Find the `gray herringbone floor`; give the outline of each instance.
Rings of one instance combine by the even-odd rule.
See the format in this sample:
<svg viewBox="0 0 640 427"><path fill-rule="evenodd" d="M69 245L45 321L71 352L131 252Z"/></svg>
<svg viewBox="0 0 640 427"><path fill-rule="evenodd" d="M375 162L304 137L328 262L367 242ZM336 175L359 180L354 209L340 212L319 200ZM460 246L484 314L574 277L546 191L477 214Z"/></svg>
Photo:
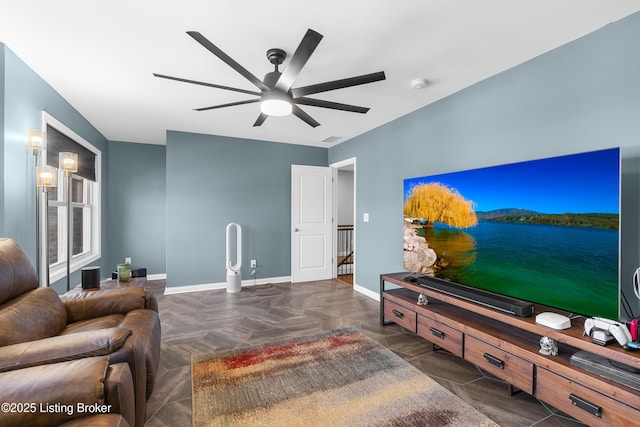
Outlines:
<svg viewBox="0 0 640 427"><path fill-rule="evenodd" d="M563 416L523 392L510 397L506 383L486 376L478 368L444 351L434 351L433 346L423 339L406 332L395 325L379 326L379 303L354 291L352 287L334 280L296 284L284 283L243 288L239 294L228 294L223 290L163 295L165 281L149 281L149 287L158 295L162 328L161 358L157 381L153 394L148 403L146 426L191 426L191 397L190 358L192 354L200 354L265 342L353 325L358 327L369 336L384 345L491 418L502 426L575 426L579 424Z"/></svg>

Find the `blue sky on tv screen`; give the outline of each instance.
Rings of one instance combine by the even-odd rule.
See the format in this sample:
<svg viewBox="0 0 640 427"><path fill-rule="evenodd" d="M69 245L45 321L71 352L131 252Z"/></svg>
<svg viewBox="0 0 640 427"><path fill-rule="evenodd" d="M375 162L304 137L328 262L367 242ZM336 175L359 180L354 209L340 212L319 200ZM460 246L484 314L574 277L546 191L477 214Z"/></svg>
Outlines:
<svg viewBox="0 0 640 427"><path fill-rule="evenodd" d="M414 186L431 182L439 182L457 190L466 199L475 202L475 211L488 211L505 208L520 208L548 214L573 213L619 213L619 185L620 173L619 148L605 150L524 162L465 171L407 179L404 182L404 200Z"/></svg>

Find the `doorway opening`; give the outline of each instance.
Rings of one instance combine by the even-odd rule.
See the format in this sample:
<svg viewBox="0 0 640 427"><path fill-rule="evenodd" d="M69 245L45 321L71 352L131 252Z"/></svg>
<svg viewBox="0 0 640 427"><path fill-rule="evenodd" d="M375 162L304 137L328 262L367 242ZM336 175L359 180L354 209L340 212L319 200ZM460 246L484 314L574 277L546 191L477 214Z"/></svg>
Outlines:
<svg viewBox="0 0 640 427"><path fill-rule="evenodd" d="M334 171L334 201L334 215L336 227L334 250L336 264L335 277L340 281L351 286L355 284L355 262L356 258L355 245L355 183L356 161L355 157L331 165Z"/></svg>

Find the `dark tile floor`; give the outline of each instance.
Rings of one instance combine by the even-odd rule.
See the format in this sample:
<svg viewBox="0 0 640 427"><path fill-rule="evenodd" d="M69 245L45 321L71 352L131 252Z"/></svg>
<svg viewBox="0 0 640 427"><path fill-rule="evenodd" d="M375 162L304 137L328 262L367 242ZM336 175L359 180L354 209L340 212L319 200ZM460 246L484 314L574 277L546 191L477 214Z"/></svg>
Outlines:
<svg viewBox="0 0 640 427"><path fill-rule="evenodd" d="M355 291L348 285L333 280L295 284L285 283L242 288L242 293L228 294L223 290L163 295L165 281L149 281L149 287L158 295L162 328L161 359L156 386L148 403L146 426L191 426L191 394L190 355L208 353L353 325L358 327L369 336L384 345L502 426L532 426L541 427L581 425L523 392L510 396L506 383L486 375L473 365L444 351L434 351L433 346L423 339L405 331L396 325L379 326L379 303Z"/></svg>

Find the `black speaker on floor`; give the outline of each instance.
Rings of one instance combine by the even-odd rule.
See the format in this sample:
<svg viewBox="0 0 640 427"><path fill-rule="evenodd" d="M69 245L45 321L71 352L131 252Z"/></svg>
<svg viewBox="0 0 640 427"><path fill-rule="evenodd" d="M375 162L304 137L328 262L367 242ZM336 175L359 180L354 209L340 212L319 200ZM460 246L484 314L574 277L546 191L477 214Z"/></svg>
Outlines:
<svg viewBox="0 0 640 427"><path fill-rule="evenodd" d="M82 289L92 289L99 288L100 284L100 267L96 266L86 267L81 269L82 277Z"/></svg>

